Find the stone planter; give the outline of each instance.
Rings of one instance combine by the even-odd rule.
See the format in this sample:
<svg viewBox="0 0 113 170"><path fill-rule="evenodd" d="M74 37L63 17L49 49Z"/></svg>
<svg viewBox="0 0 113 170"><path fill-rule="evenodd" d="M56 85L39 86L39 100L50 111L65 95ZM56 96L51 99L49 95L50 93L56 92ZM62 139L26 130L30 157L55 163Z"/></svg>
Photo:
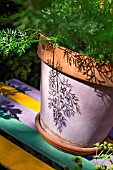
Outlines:
<svg viewBox="0 0 113 170"><path fill-rule="evenodd" d="M38 124L36 120L36 126L41 134L45 138L47 142L58 148L72 153L87 154L95 152L95 148L92 145L97 142L102 142L106 137L111 129L113 125L113 67L109 64L103 63L99 63L95 62L95 60L64 48L63 47L59 47L55 50L50 43L43 45L39 42L38 51L38 56L42 59L41 74L41 108L40 117L38 117ZM41 36L41 40L45 37Z"/></svg>

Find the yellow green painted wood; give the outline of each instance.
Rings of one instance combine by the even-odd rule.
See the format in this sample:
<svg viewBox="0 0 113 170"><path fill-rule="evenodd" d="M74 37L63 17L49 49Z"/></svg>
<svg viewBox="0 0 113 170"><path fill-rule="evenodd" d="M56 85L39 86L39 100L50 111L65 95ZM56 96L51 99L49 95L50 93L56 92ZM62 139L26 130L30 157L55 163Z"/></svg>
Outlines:
<svg viewBox="0 0 113 170"><path fill-rule="evenodd" d="M36 112L39 112L40 110L40 102L26 95L21 92L20 92L17 90L1 82L0 83L0 94L2 94L7 97L13 100L26 107Z"/></svg>
<svg viewBox="0 0 113 170"><path fill-rule="evenodd" d="M43 162L36 158L19 147L8 140L2 136L0 136L0 161L3 166L12 170L52 170L54 169Z"/></svg>

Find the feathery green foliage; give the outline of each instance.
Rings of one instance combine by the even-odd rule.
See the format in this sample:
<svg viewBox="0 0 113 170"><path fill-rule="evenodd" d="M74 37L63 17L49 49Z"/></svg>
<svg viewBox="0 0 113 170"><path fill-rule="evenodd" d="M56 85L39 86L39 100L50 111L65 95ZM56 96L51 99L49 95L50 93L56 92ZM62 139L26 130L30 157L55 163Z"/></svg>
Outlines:
<svg viewBox="0 0 113 170"><path fill-rule="evenodd" d="M5 56L3 57L10 55L16 55L21 56L23 52L31 46L31 42L34 41L31 39L33 39L31 35L28 36L26 32L23 32L15 30L13 30L9 29L5 30L4 29L0 31L0 55Z"/></svg>
<svg viewBox="0 0 113 170"><path fill-rule="evenodd" d="M52 1L52 0L25 0L27 1L21 0L11 0L15 3L19 5L18 12L17 12L11 16L11 18L13 22L14 23L12 23L15 28L16 26L16 29L24 30L26 29L30 29L28 28L32 29L37 28L38 30L39 26L39 21L41 20L42 14L41 10L48 6L49 6Z"/></svg>
<svg viewBox="0 0 113 170"><path fill-rule="evenodd" d="M43 11L43 20L41 20L43 31L53 36L58 37L59 43L64 46L73 50L95 58L99 61L106 61L113 62L113 1L107 0L103 0L100 4L100 0L69 0L71 1L65 0L63 1L57 0L50 5L52 6L44 10Z"/></svg>

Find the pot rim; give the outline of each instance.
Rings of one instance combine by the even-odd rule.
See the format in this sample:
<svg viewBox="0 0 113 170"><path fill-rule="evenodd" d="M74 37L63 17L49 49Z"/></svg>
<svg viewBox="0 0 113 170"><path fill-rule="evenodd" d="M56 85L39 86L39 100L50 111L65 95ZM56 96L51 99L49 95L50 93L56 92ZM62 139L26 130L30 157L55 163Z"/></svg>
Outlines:
<svg viewBox="0 0 113 170"><path fill-rule="evenodd" d="M37 53L40 59L48 65L53 68L57 70L62 73L74 78L91 83L109 87L112 87L113 89L113 64L108 63L104 62L99 62L95 61L95 59L73 51L68 49L61 46L56 47L58 48L53 48L53 44L49 42L45 43L47 44L41 44L43 43L39 42L38 47L38 51ZM40 40L44 40L45 38L46 37L41 34L40 36Z"/></svg>

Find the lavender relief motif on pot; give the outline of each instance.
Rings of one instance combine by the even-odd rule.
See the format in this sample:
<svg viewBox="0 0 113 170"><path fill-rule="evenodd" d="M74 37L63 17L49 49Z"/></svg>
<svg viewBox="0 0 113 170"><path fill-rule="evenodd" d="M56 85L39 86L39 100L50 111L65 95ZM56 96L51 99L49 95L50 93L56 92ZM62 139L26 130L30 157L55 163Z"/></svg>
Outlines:
<svg viewBox="0 0 113 170"><path fill-rule="evenodd" d="M61 73L60 73L57 71L52 69L49 73L49 96L48 101L49 99L48 105L49 109L52 109L53 114L53 118L58 131L61 133L62 133L64 127L65 128L68 122L67 117L68 119L75 115L76 112L80 114L81 114L80 107L78 103L79 100L78 99L76 95L72 93L72 85L68 83L68 79L62 78L61 77Z"/></svg>

